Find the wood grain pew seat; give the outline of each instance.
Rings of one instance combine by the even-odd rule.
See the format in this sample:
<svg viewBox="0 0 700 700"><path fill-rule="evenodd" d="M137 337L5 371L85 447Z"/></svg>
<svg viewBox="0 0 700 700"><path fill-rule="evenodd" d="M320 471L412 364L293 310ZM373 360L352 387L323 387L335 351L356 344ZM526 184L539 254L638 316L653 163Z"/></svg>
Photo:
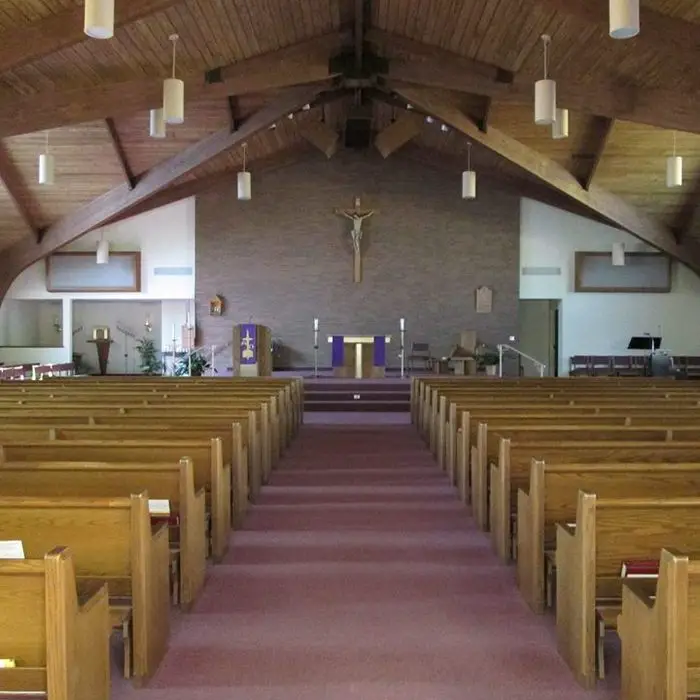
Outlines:
<svg viewBox="0 0 700 700"><path fill-rule="evenodd" d="M0 658L15 660L15 668L0 668L0 694L41 694L52 700L108 700L110 696L110 676L109 643L110 627L107 585L85 591L85 586L77 586L73 560L69 549L59 547L37 557L23 560L0 560L0 619L3 623L0 638Z"/></svg>
<svg viewBox="0 0 700 700"><path fill-rule="evenodd" d="M530 468L529 487L518 489L517 524L517 577L519 589L530 607L537 613L544 612L546 596L545 555L547 550L554 552L557 523L575 521L579 490L594 493L600 498L676 498L686 496L700 496L700 463L627 463L559 464L533 459Z"/></svg>
<svg viewBox="0 0 700 700"><path fill-rule="evenodd" d="M577 434L571 431L541 432L538 438L516 442L508 438L498 436L498 447L496 453L488 459L489 469L472 471L473 491L472 502L477 523L485 530L490 530L494 549L504 561L508 559L512 537L511 526L517 506L517 489L528 485L530 458L547 459L546 455L539 454L543 449L559 447L561 452L572 449L592 455L587 447L594 447L600 455L607 445L610 458L596 461L619 462L632 456L631 461L647 462L651 461L692 462L700 449L700 434L697 440L674 439L668 440L660 439L665 431L633 430L582 430ZM562 461L571 462L579 458L564 457ZM578 461L591 462L591 457L581 457ZM693 428L684 437L693 437L695 432ZM673 437L680 437L683 433L674 430ZM667 458L658 456L667 452L673 456Z"/></svg>
<svg viewBox="0 0 700 700"><path fill-rule="evenodd" d="M150 498L169 501L171 516L167 521L170 536L171 552L174 562L174 601L187 608L195 602L204 585L206 570L206 541L205 494L203 490L195 491L193 465L190 459L182 459L177 463L135 463L39 462L4 463L0 468L0 497L19 497L27 495L50 498L123 498L135 493L148 492ZM163 522L161 518L151 517L153 523Z"/></svg>
<svg viewBox="0 0 700 700"><path fill-rule="evenodd" d="M191 460L194 468L195 489L205 491L211 526L211 548L214 561L220 561L227 552L231 525L231 470L223 461L222 441L218 438L207 440L114 440L50 440L18 443L8 442L0 445L0 469L3 462L71 462L156 463L171 462L176 465L184 456Z"/></svg>
<svg viewBox="0 0 700 700"><path fill-rule="evenodd" d="M559 522L556 534L557 595L556 614L557 640L559 651L582 686L592 688L596 681L596 660L598 656L596 609L620 609L622 594L621 566L625 561L658 559L662 548L675 548L695 555L700 552L700 498L598 499L595 494L579 492L575 527Z"/></svg>
<svg viewBox="0 0 700 700"><path fill-rule="evenodd" d="M148 508L148 495L144 493L128 498L108 499L40 498L36 497L0 498L0 539L22 541L27 558L38 558L56 546L70 547L78 580L88 583L107 583L112 621L122 621L125 606L130 605L133 635L131 641L133 675L143 681L155 672L167 649L170 628L169 565L168 527L152 528Z"/></svg>
<svg viewBox="0 0 700 700"><path fill-rule="evenodd" d="M622 700L681 700L700 694L700 580L700 561L676 550L665 549L661 551L658 581L651 589L644 581L626 580L623 584L621 613L617 621L618 633L621 639L622 673Z"/></svg>

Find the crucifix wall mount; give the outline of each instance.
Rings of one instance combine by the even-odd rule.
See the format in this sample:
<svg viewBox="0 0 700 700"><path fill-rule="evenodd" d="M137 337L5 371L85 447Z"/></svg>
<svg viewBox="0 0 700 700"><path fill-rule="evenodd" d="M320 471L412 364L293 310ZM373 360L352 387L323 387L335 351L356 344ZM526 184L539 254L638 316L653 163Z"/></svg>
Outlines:
<svg viewBox="0 0 700 700"><path fill-rule="evenodd" d="M374 209L362 209L360 197L354 197L354 209L335 209L336 215L343 216L352 221L352 228L350 232L353 248L353 281L360 284L362 277L362 248L361 248L363 233L362 226L364 220L377 213Z"/></svg>

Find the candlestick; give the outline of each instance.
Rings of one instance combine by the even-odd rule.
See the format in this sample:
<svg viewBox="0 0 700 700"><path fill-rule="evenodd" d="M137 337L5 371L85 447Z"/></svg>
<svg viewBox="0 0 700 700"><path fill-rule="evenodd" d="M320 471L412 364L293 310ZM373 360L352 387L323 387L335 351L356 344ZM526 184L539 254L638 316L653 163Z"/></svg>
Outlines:
<svg viewBox="0 0 700 700"><path fill-rule="evenodd" d="M402 318L400 320L400 330L405 330L405 320L406 319Z"/></svg>
<svg viewBox="0 0 700 700"><path fill-rule="evenodd" d="M318 330L319 328L319 320L318 318L314 318L313 322L313 326L314 330Z"/></svg>

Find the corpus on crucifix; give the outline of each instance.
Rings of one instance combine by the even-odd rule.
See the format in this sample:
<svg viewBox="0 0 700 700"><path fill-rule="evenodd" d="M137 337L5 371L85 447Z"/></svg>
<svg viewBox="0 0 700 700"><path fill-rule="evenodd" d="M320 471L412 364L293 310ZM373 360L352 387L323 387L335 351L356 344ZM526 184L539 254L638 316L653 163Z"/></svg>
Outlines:
<svg viewBox="0 0 700 700"><path fill-rule="evenodd" d="M362 210L360 197L356 197L354 201L354 209L335 209L337 215L343 216L351 220L353 224L350 234L352 239L354 259L353 270L353 279L355 283L361 282L362 270L361 243L363 234L362 225L364 220L372 216L376 212L373 210Z"/></svg>

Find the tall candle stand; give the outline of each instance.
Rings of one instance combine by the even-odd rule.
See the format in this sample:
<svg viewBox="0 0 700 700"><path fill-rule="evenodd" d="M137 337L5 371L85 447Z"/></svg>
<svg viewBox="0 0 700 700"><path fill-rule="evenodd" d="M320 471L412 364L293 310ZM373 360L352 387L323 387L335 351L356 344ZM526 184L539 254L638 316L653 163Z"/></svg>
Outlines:
<svg viewBox="0 0 700 700"><path fill-rule="evenodd" d="M400 349L401 371L401 378L404 378L405 374L405 319L401 317L400 322Z"/></svg>
<svg viewBox="0 0 700 700"><path fill-rule="evenodd" d="M314 377L318 379L318 358L319 342L318 344L319 336L319 319L315 317L313 322L314 340Z"/></svg>

